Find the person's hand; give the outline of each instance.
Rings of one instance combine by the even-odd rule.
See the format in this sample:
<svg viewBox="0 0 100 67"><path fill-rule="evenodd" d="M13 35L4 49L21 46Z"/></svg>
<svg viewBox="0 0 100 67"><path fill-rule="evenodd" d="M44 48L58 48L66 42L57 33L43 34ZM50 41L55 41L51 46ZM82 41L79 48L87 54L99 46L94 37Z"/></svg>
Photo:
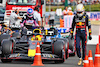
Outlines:
<svg viewBox="0 0 100 67"><path fill-rule="evenodd" d="M89 40L92 40L92 36L90 34L89 36Z"/></svg>
<svg viewBox="0 0 100 67"><path fill-rule="evenodd" d="M73 35L71 35L71 41L73 39Z"/></svg>

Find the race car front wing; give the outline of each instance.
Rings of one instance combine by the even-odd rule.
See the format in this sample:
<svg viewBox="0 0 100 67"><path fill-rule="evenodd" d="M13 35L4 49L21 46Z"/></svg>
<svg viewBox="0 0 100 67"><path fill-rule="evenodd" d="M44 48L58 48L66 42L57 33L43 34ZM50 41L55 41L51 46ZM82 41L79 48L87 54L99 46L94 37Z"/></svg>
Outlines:
<svg viewBox="0 0 100 67"><path fill-rule="evenodd" d="M1 57L0 59L24 59L33 60L34 58L35 57L30 57L26 54L17 53L15 54L10 54L4 57ZM54 54L41 54L41 58L44 60L64 60L58 56Z"/></svg>

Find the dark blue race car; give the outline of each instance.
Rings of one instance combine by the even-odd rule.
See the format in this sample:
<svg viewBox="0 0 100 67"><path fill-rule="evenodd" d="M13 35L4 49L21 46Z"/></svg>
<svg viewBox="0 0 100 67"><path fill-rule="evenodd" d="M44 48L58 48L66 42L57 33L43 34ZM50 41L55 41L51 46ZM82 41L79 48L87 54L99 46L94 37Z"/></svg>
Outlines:
<svg viewBox="0 0 100 67"><path fill-rule="evenodd" d="M66 38L64 35L64 37L60 34L64 33L68 33L70 32L66 32L66 29L62 29L64 31L62 32L61 33L61 29L56 28L48 28L48 33L50 34L45 37L45 39L46 37L45 42L51 42L52 40L53 39L66 40L66 41L68 45L68 49L69 47L68 51L69 55L74 56L75 56L75 52L74 39L71 39L69 34L68 36L67 34Z"/></svg>

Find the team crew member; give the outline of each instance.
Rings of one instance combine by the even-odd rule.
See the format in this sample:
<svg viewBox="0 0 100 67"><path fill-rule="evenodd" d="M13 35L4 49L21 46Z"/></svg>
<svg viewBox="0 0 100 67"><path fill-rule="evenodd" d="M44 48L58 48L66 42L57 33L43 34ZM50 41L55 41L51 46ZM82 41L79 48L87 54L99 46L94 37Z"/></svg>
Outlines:
<svg viewBox="0 0 100 67"><path fill-rule="evenodd" d="M69 12L68 10L68 15L73 15L72 9L73 8L69 7L68 8Z"/></svg>
<svg viewBox="0 0 100 67"><path fill-rule="evenodd" d="M67 6L66 6L64 11L63 9L63 15L68 15L68 11L69 11Z"/></svg>
<svg viewBox="0 0 100 67"><path fill-rule="evenodd" d="M54 26L54 22L55 16L55 12L53 12L52 13L53 9L51 9L51 13L50 13L48 18L49 20L49 24L50 28L52 26Z"/></svg>
<svg viewBox="0 0 100 67"><path fill-rule="evenodd" d="M10 16L9 25L10 27L15 26L19 26L20 28L20 22L18 21L19 19L22 20L22 18L18 16L19 12L19 10L17 8L13 13L12 12Z"/></svg>
<svg viewBox="0 0 100 67"><path fill-rule="evenodd" d="M37 21L35 22L39 24L40 27L41 25L41 15L40 15L38 7L35 7L34 10L34 19Z"/></svg>
<svg viewBox="0 0 100 67"><path fill-rule="evenodd" d="M75 43L77 55L80 59L78 63L78 65L81 65L82 64L82 60L84 60L86 53L86 47L87 39L87 35L86 26L88 26L89 34L89 40L91 40L92 39L91 34L91 24L88 16L85 12L85 10L83 4L78 4L76 7L76 14L73 19L71 33L71 40L73 37L73 33L75 25L76 27L76 32L75 39ZM82 54L83 52L82 57L81 59L80 43L80 40L82 40ZM83 62L83 64L84 64L84 63Z"/></svg>

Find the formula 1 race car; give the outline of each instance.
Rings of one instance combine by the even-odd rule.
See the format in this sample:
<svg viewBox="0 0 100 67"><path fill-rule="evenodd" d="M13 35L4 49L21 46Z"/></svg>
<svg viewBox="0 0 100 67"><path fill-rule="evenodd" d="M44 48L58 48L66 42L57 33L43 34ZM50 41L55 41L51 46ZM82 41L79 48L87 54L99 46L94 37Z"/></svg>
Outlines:
<svg viewBox="0 0 100 67"><path fill-rule="evenodd" d="M45 37L48 36L52 36L50 35L54 33L50 33L53 31L48 30L48 31L43 29L39 27L40 28L36 27L31 27L27 26L22 32L21 35L15 36L17 37L12 37L9 39L3 39L2 44L1 42L2 48L1 61L4 62L10 62L14 59L24 59L33 60L34 55L35 57L36 50L37 42L41 42L40 43L42 42L42 44L40 44L41 53L42 59L47 60L52 60L56 62L54 63L62 63L64 62L67 57L68 59L68 49L67 40L65 39L58 39L54 38L56 39L51 39L52 41L48 43L45 41ZM31 50L31 55L27 53L30 53L30 51L28 50Z"/></svg>
<svg viewBox="0 0 100 67"><path fill-rule="evenodd" d="M61 33L65 34L65 33L61 32L61 30L58 29L58 28L48 28L49 31L53 31L48 33L53 33L53 34L51 34L51 36L46 36L46 38L45 38L46 40L45 40L46 42L51 42L51 40L52 38L56 38L57 40L59 39L59 40L65 40L68 45L68 47L69 49L68 49L68 52L70 56L75 56L75 46L74 46L74 39L72 39L70 38L70 35L66 35L66 36L64 36L64 37L61 35ZM66 33L69 33L69 32L66 32ZM53 32L54 32L54 33Z"/></svg>

